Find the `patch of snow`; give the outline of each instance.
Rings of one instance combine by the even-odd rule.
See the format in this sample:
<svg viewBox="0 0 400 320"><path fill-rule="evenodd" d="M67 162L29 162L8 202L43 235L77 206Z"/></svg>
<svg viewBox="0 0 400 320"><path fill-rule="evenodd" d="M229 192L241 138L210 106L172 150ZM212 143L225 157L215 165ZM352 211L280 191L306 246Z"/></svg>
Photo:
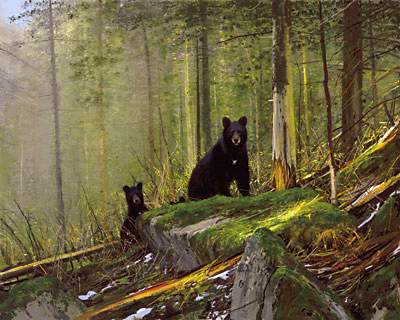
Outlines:
<svg viewBox="0 0 400 320"><path fill-rule="evenodd" d="M147 263L153 260L154 256L154 254L152 253L147 254L144 258L144 263Z"/></svg>
<svg viewBox="0 0 400 320"><path fill-rule="evenodd" d="M209 278L209 280L213 280L218 279L227 280L229 278L230 274L235 268L232 268L232 269L225 271Z"/></svg>
<svg viewBox="0 0 400 320"><path fill-rule="evenodd" d="M92 297L98 294L94 291L88 291L86 295L79 295L78 298L82 301L86 301L88 300Z"/></svg>
<svg viewBox="0 0 400 320"><path fill-rule="evenodd" d="M209 295L206 293L202 293L204 294L198 295L196 296L195 301L197 301L197 302L202 300Z"/></svg>
<svg viewBox="0 0 400 320"><path fill-rule="evenodd" d="M396 190L392 192L390 196L390 197L400 195L400 190Z"/></svg>
<svg viewBox="0 0 400 320"><path fill-rule="evenodd" d="M136 311L136 313L129 316L123 319L124 320L131 320L142 319L146 316L151 313L152 309L153 308L140 308L140 309Z"/></svg>
<svg viewBox="0 0 400 320"><path fill-rule="evenodd" d="M378 212L380 208L380 203L378 203L376 209L371 213L369 217L360 224L357 228L358 229L360 229L361 228L372 220Z"/></svg>
<svg viewBox="0 0 400 320"><path fill-rule="evenodd" d="M309 268L307 267L312 267L312 265L310 264L305 264L304 267Z"/></svg>
<svg viewBox="0 0 400 320"><path fill-rule="evenodd" d="M374 266L372 265L370 265L366 267L365 270L368 270Z"/></svg>
<svg viewBox="0 0 400 320"><path fill-rule="evenodd" d="M218 290L223 289L227 287L226 285L217 285L216 288Z"/></svg>
<svg viewBox="0 0 400 320"><path fill-rule="evenodd" d="M102 288L100 292L103 293L108 290L112 288L116 287L116 283L115 282L111 282L111 283L106 286L107 287Z"/></svg>
<svg viewBox="0 0 400 320"><path fill-rule="evenodd" d="M400 245L398 245L398 246L391 254L391 256L394 256L400 253Z"/></svg>

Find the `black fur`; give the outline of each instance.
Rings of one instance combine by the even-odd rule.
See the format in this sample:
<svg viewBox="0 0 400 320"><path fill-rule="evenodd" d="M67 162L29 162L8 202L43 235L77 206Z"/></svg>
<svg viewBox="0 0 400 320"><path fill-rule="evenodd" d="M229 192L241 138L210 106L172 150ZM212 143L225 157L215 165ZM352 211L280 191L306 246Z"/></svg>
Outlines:
<svg viewBox="0 0 400 320"><path fill-rule="evenodd" d="M130 243L139 241L139 236L136 229L135 224L136 219L144 212L148 210L144 203L142 183L139 182L136 186L129 187L124 185L123 190L125 193L126 200L128 207L128 214L122 226L120 233L120 237L124 247L128 246Z"/></svg>
<svg viewBox="0 0 400 320"><path fill-rule="evenodd" d="M208 198L218 194L221 195L230 196L230 184L236 180L240 193L244 196L249 196L249 172L247 146L247 129L246 131L247 118L243 117L238 120L233 122L228 118L224 116L223 121L224 129L222 135L218 141L199 162L193 171L189 182L188 191L190 200L198 200Z"/></svg>

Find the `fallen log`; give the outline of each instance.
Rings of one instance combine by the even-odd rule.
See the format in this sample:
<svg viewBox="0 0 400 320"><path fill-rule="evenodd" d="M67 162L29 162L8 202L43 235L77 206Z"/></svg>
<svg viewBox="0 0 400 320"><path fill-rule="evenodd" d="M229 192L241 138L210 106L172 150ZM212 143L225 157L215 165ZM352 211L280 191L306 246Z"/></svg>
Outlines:
<svg viewBox="0 0 400 320"><path fill-rule="evenodd" d="M8 280L24 275L32 273L37 271L41 272L46 273L45 268L47 268L63 262L67 262L90 256L109 248L119 246L120 241L111 241L113 242L104 243L90 248L68 253L63 254L51 257L38 261L33 262L28 264L15 267L2 272L0 272L0 284L1 284Z"/></svg>

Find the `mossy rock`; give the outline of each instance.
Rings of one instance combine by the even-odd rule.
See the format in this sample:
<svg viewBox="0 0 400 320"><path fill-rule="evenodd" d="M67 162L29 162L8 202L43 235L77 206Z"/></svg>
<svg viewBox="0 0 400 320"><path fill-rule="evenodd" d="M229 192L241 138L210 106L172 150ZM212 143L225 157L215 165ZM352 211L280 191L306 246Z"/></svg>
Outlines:
<svg viewBox="0 0 400 320"><path fill-rule="evenodd" d="M322 286L297 260L294 256L288 253L282 240L266 228L261 228L256 231L253 236L247 241L246 248L238 267L232 294L231 319L236 320L246 319L250 320L263 319L268 320L277 319L284 320L295 319L304 320L315 319L338 320L351 319L346 310L341 306L337 297L328 289Z"/></svg>
<svg viewBox="0 0 400 320"><path fill-rule="evenodd" d="M66 291L55 277L49 276L31 279L15 285L11 288L4 300L0 302L0 319L4 320L19 319L69 319L83 310L83 305Z"/></svg>
<svg viewBox="0 0 400 320"><path fill-rule="evenodd" d="M187 203L157 209L145 214L143 223L140 228L142 236L149 244L152 249L168 255L171 263L181 271L189 271L222 257L226 258L239 253L243 251L245 242L254 232L257 228L266 227L283 237L294 248L305 250L317 239L320 233L326 230L335 230L339 232L349 226L355 226L355 219L337 208L323 201L316 192L310 189L295 188L279 192L269 192L252 197L246 197L234 198L218 196L207 200Z"/></svg>
<svg viewBox="0 0 400 320"><path fill-rule="evenodd" d="M400 262L398 259L372 274L365 280L361 284L351 296L352 303L355 307L355 312L361 319L374 319L389 320L400 319Z"/></svg>

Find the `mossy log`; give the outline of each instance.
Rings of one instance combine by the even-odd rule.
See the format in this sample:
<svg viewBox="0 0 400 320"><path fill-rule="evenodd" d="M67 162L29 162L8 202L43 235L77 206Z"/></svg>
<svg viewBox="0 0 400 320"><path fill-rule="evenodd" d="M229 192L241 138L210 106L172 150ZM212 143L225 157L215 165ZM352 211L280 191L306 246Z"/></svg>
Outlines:
<svg viewBox="0 0 400 320"><path fill-rule="evenodd" d="M90 248L77 251L47 258L42 260L33 262L28 264L15 267L2 272L0 272L0 283L20 276L35 272L46 273L46 269L60 263L76 260L81 258L90 256L98 253L106 249L115 247L120 245L118 241L113 241L107 243L101 244Z"/></svg>

